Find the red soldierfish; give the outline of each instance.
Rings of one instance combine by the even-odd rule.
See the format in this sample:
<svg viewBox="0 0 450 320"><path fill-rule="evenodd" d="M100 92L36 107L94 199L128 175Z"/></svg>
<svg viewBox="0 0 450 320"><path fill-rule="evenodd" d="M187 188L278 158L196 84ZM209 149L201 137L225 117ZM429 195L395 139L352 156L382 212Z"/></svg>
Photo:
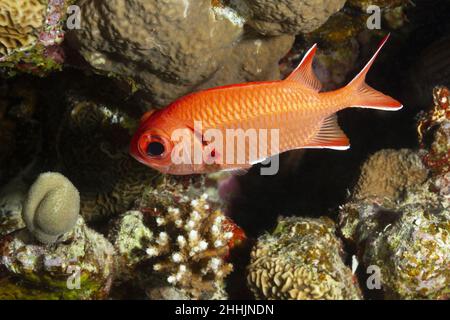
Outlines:
<svg viewBox="0 0 450 320"><path fill-rule="evenodd" d="M336 112L349 107L368 108L392 111L402 109L402 104L394 99L372 88L365 83L366 76L375 59L388 38L387 35L372 58L358 75L346 87L330 92L320 92L321 84L313 72L312 65L317 46L312 47L292 74L282 81L256 82L219 87L190 94L177 100L162 110L145 114L138 129L131 142L130 151L131 155L144 164L165 173L179 175L204 173L221 170L240 170L249 168L253 164L264 159L254 157L256 147L252 145L248 129L268 133L277 131L277 136L257 135L265 141L258 141L259 145L270 146L276 141L279 147L266 149L263 158L293 149L306 148L328 148L342 150L349 149L349 140L338 125ZM228 138L228 131L241 129L241 133L246 131L245 144L234 144L230 147L231 141L216 141L219 137L207 133L210 129ZM178 134L180 130L189 136L192 142L183 152L191 153L190 161L174 161L174 157L180 153L180 138ZM204 154L204 161L191 155L200 150ZM197 130L200 122L201 129Z"/></svg>

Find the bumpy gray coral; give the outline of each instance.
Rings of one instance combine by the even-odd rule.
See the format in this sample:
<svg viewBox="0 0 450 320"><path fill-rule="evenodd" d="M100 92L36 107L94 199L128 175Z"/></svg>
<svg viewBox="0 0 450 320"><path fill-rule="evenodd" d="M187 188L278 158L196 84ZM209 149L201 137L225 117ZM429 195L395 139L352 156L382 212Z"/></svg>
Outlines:
<svg viewBox="0 0 450 320"><path fill-rule="evenodd" d="M31 187L29 191L23 207L22 216L29 232L36 238L43 243L53 243L62 235L70 231L74 226L79 217L80 207L80 197L78 191L72 183L65 177L58 173L52 173L48 172L40 175Z"/></svg>
<svg viewBox="0 0 450 320"><path fill-rule="evenodd" d="M313 31L325 23L330 16L340 10L344 5L347 0L305 0L301 1L297 0L245 0L243 5L240 1L234 1L235 6L250 16L249 25L262 34L269 35L292 34L296 34Z"/></svg>
<svg viewBox="0 0 450 320"><path fill-rule="evenodd" d="M224 79L228 82L238 82L242 80L256 80L268 75L278 78L277 63L292 45L293 37L284 37L278 41L266 41L262 39L253 46L253 50L248 51L245 46L241 49L238 45L243 34L244 19L231 8L213 5L210 0L162 1L130 0L109 0L80 1L84 29L75 30L68 35L69 43L80 52L91 66L101 72L117 76L123 80L132 79L157 105L165 105L177 98L200 87L210 87L216 84L219 79ZM230 66L235 66L234 77L230 77L227 73ZM258 61L254 66L250 61ZM253 72L246 71L250 66ZM252 73L257 76L248 77ZM217 79L210 82L211 77Z"/></svg>
<svg viewBox="0 0 450 320"><path fill-rule="evenodd" d="M259 238L257 243L252 252L250 264L248 268L248 282L257 299L361 299L361 294L356 279L349 268L344 264L342 255L343 251L341 242L335 235L335 225L329 218L314 219L302 218L282 218L273 234L267 234Z"/></svg>

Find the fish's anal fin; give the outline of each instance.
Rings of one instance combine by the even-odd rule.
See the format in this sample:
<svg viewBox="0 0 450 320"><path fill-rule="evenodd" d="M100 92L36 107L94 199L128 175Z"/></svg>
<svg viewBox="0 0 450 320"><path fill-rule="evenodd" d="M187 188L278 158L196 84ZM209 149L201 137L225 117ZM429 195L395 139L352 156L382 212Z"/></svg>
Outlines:
<svg viewBox="0 0 450 320"><path fill-rule="evenodd" d="M316 136L306 145L302 148L325 148L337 150L346 150L350 148L349 140L345 134L339 126L337 119L337 115L333 114L324 120L320 129Z"/></svg>
<svg viewBox="0 0 450 320"><path fill-rule="evenodd" d="M302 60L298 66L284 81L294 81L300 83L306 87L318 92L322 89L322 85L320 81L315 74L313 68L313 62L315 54L317 50L317 44L314 44L311 49L307 52Z"/></svg>

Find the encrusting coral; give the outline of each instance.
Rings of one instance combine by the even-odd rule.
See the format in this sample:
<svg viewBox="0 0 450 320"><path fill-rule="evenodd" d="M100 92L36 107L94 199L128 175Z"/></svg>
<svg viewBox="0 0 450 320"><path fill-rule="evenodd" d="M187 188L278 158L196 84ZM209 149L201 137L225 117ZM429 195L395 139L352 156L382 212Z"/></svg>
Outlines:
<svg viewBox="0 0 450 320"><path fill-rule="evenodd" d="M408 189L424 182L428 176L428 170L422 162L421 158L416 152L406 149L397 150L389 149L384 149L372 155L362 166L360 178L353 192L353 197L360 199L371 197L396 199Z"/></svg>
<svg viewBox="0 0 450 320"><path fill-rule="evenodd" d="M0 239L0 299L101 299L106 298L109 292L114 273L114 248L104 237L86 226L84 220L80 217L72 231L64 235L63 242L49 246L36 243L26 229L14 232Z"/></svg>
<svg viewBox="0 0 450 320"><path fill-rule="evenodd" d="M243 1L231 1L241 13L249 19L248 24L257 31L264 35L297 34L304 32L310 32L318 28L333 14L340 10L344 5L347 0L306 0L302 1L292 0L271 1L263 0L247 0Z"/></svg>
<svg viewBox="0 0 450 320"><path fill-rule="evenodd" d="M29 191L23 207L22 216L29 232L37 239L41 242L47 244L54 243L62 235L70 231L75 225L79 218L80 206L80 197L78 191L72 183L65 177L58 173L52 173L48 172L40 175L31 187Z"/></svg>
<svg viewBox="0 0 450 320"><path fill-rule="evenodd" d="M356 278L351 271L343 262L343 251L342 244L335 234L336 229L334 223L328 218L311 219L307 218L296 218L281 218L273 234L266 234L258 238L257 242L252 251L250 264L248 268L248 283L257 299L296 299L300 300L309 299L361 299L362 297Z"/></svg>
<svg viewBox="0 0 450 320"><path fill-rule="evenodd" d="M446 299L450 293L450 214L448 201L443 197L429 191L430 185L426 183L420 187L408 192L404 198L397 202L385 199L382 203L366 201L351 202L341 207L340 220L340 225L342 233L345 237L354 242L359 249L359 257L365 266L377 266L380 270L380 281L386 299Z"/></svg>

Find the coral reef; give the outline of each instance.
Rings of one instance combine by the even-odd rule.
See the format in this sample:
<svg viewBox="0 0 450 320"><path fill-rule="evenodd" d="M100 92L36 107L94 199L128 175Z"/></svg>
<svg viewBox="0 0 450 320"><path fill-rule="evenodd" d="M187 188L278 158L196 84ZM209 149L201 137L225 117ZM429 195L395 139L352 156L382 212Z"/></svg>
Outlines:
<svg viewBox="0 0 450 320"><path fill-rule="evenodd" d="M386 200L381 203L367 201L351 202L342 207L340 215L342 233L345 237L354 241L359 249L360 258L365 266L378 266L381 271L381 283L386 299L443 299L448 298L450 285L450 212L445 199L429 191L430 185L426 184L410 192L401 201L397 202Z"/></svg>
<svg viewBox="0 0 450 320"><path fill-rule="evenodd" d="M130 137L129 131L133 124L133 120L113 106L84 99L71 97L68 103L68 110L63 117L56 134L56 169L64 173L79 189L81 197L81 214L88 221L100 221L112 216L121 214L129 209L133 203L140 195L145 186L149 184L155 176L155 172L137 163L128 155L127 148Z"/></svg>
<svg viewBox="0 0 450 320"><path fill-rule="evenodd" d="M85 27L81 30L69 32L67 36L70 46L79 51L87 62L98 72L114 76L124 81L132 80L156 106L166 105L181 96L196 89L214 86L219 82L223 84L262 79L269 76L273 78L279 77L277 62L291 48L293 36L285 36L279 39L267 39L258 38L247 40L243 35L244 20L232 8L212 5L210 0L157 2L140 0L125 1L121 0L105 1L80 1L83 23ZM229 67L234 70L229 74Z"/></svg>
<svg viewBox="0 0 450 320"><path fill-rule="evenodd" d="M64 235L64 241L56 245L47 246L36 243L26 229L17 231L0 239L0 299L98 299L105 298L108 294L113 276L114 249L110 243L102 236L86 226L83 219L79 218L76 225L72 231Z"/></svg>
<svg viewBox="0 0 450 320"><path fill-rule="evenodd" d="M67 178L60 174L48 172L40 175L31 187L24 202L22 216L28 230L36 239L45 244L50 244L54 243L64 234L72 230L79 218L80 206L80 197L77 189Z"/></svg>
<svg viewBox="0 0 450 320"><path fill-rule="evenodd" d="M1 32L0 43L0 55L5 56L10 54L14 51L22 48L26 48L32 45L38 40L38 35L34 31L43 28L46 9L46 1L38 0L28 0L19 2L12 0L4 0L0 9L0 28Z"/></svg>
<svg viewBox="0 0 450 320"><path fill-rule="evenodd" d="M406 149L398 150L386 149L378 152L371 156L362 166L360 178L353 192L353 197L357 199L362 199L371 197L382 199L386 198L393 199L397 199L407 190L422 183L427 179L428 171L422 162L421 158L416 152Z"/></svg>
<svg viewBox="0 0 450 320"><path fill-rule="evenodd" d="M114 224L110 236L119 255L119 264L122 269L122 278L126 279L129 274L139 274L140 284L144 284L148 296L154 298L160 298L175 294L180 297L188 297L192 299L207 299L224 298L224 279L232 271L232 265L226 261L230 248L243 239L242 231L238 228L220 211L218 203L210 199L203 187L185 186L181 183L169 179L156 187L148 188L144 193L139 206L141 211L130 211L119 218Z"/></svg>
<svg viewBox="0 0 450 320"><path fill-rule="evenodd" d="M115 248L117 253L116 260L118 274L117 275L117 279L124 281L131 279L135 276L136 269L141 263L147 259L146 249L150 242L155 237L152 231L146 224L143 213L139 211L129 211L114 220L110 229L108 238Z"/></svg>
<svg viewBox="0 0 450 320"><path fill-rule="evenodd" d="M330 1L318 0L307 0L303 1L289 0L274 1L254 0L248 0L241 2L232 0L232 4L245 16L249 19L248 24L257 31L264 35L296 34L310 32L318 28L333 14L340 10L345 4L346 0L334 0Z"/></svg>
<svg viewBox="0 0 450 320"><path fill-rule="evenodd" d="M349 268L344 264L342 255L343 251L342 244L335 234L335 224L328 218L313 219L307 218L281 218L273 234L265 234L259 238L251 254L251 262L248 268L248 283L257 299L297 299L301 300L308 299L358 299L362 298L356 279Z"/></svg>
<svg viewBox="0 0 450 320"><path fill-rule="evenodd" d="M50 71L59 70L64 60L64 55L62 50L59 46L63 40L64 35L63 26L66 16L66 11L68 7L73 1L69 0L25 0L20 2L7 0L2 2L2 6L0 9L0 68L10 75L14 75L18 71L26 72L38 75L44 75Z"/></svg>
<svg viewBox="0 0 450 320"><path fill-rule="evenodd" d="M434 91L435 105L431 111L420 116L418 130L422 147L426 147L425 139L432 137L430 150L423 149L415 152L407 150L382 150L366 162L363 171L366 175L371 170L371 179L363 175L351 200L340 209L339 221L341 234L356 245L358 256L365 266L377 266L380 270L380 280L385 298L390 299L448 299L450 292L450 210L448 180L448 117L447 113L449 93L446 88L438 88ZM417 159L423 159L422 165ZM431 175L426 174L428 168Z"/></svg>

